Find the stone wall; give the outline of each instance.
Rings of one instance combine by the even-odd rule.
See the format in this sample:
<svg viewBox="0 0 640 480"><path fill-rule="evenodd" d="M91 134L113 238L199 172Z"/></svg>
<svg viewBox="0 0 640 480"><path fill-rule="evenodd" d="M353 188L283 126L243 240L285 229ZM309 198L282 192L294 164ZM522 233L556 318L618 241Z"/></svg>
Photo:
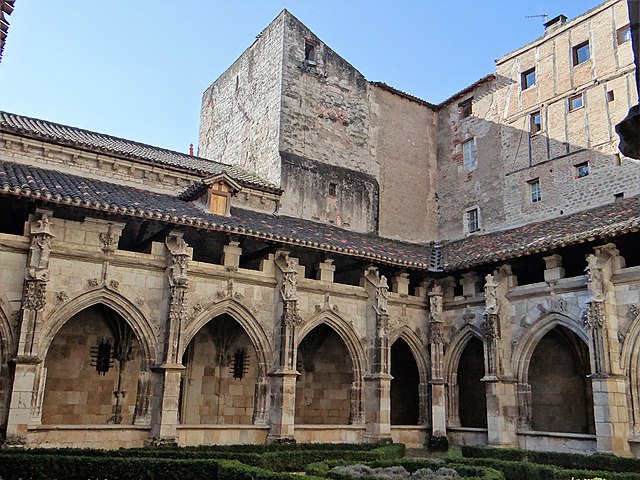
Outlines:
<svg viewBox="0 0 640 480"><path fill-rule="evenodd" d="M281 177L278 149L281 107L282 64L284 24L288 16L286 11L278 16L258 37L254 43L203 93L201 112L198 155L213 160L242 167L279 186Z"/></svg>
<svg viewBox="0 0 640 480"><path fill-rule="evenodd" d="M437 211L436 194L438 174L437 155L437 115L434 109L372 84L369 93L371 116L371 149L380 164L380 199L378 232L380 236L418 242L431 241L437 239Z"/></svg>

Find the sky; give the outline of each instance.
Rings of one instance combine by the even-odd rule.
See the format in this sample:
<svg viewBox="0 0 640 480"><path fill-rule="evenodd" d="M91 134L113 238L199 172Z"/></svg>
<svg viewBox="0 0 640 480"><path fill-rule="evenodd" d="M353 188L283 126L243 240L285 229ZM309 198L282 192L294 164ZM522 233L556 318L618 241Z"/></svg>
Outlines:
<svg viewBox="0 0 640 480"><path fill-rule="evenodd" d="M543 17L525 18L546 13L550 19L562 13L571 19L602 2L595 0L182 0L18 0L10 18L9 34L0 66L0 109L188 153L190 142L197 146L201 94L253 42L255 38L285 7L329 46L361 72L369 81L380 81L436 104L495 70L494 60L543 35Z"/></svg>

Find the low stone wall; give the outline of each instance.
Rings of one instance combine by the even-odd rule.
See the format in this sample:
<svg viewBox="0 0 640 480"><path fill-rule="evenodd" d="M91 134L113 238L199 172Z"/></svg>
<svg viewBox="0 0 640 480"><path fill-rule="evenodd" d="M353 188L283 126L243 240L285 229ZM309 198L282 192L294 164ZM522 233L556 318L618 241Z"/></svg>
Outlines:
<svg viewBox="0 0 640 480"><path fill-rule="evenodd" d="M142 447L149 434L149 426L95 425L76 425L72 426L60 425L42 426L30 428L27 433L27 446L34 448L38 447L53 448L91 448L110 449Z"/></svg>
<svg viewBox="0 0 640 480"><path fill-rule="evenodd" d="M192 446L212 444L264 444L269 430L268 426L242 425L177 425L177 443L181 446Z"/></svg>
<svg viewBox="0 0 640 480"><path fill-rule="evenodd" d="M391 426L391 435L394 443L403 443L409 448L423 448L427 439L427 428L423 426Z"/></svg>
<svg viewBox="0 0 640 480"><path fill-rule="evenodd" d="M596 453L596 435L568 433L529 431L518 432L518 439L520 448L531 450L563 452L570 453Z"/></svg>
<svg viewBox="0 0 640 480"><path fill-rule="evenodd" d="M298 443L364 443L365 425L360 426L346 425L296 425L294 437Z"/></svg>
<svg viewBox="0 0 640 480"><path fill-rule="evenodd" d="M450 443L456 445L464 445L483 446L488 444L488 436L486 428L458 427L449 427L447 430L447 436Z"/></svg>

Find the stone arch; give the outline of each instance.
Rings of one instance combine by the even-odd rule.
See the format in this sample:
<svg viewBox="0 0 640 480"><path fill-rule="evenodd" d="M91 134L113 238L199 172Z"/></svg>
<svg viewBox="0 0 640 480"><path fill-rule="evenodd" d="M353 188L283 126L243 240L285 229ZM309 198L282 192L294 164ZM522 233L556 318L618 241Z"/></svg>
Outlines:
<svg viewBox="0 0 640 480"><path fill-rule="evenodd" d="M455 378L457 374L458 366L460 358L467 344L473 337L483 341L483 336L479 328L471 324L467 324L455 334L448 346L445 353L444 360L445 377L450 384L455 383Z"/></svg>
<svg viewBox="0 0 640 480"><path fill-rule="evenodd" d="M640 433L640 314L633 321L622 346L621 353L621 368L628 378L630 406L631 421L634 434Z"/></svg>
<svg viewBox="0 0 640 480"><path fill-rule="evenodd" d="M566 328L575 334L587 345L589 344L587 333L581 323L568 316L555 312L550 312L540 317L526 329L515 349L512 358L512 371L514 372L519 383L524 384L528 383L528 374L530 361L536 347L540 341L548 332L557 327L561 326Z"/></svg>
<svg viewBox="0 0 640 480"><path fill-rule="evenodd" d="M421 382L427 383L430 377L429 360L429 353L428 348L414 332L408 326L404 326L399 332L390 339L390 347L399 339L403 339L409 347L417 364Z"/></svg>
<svg viewBox="0 0 640 480"><path fill-rule="evenodd" d="M100 304L107 306L120 315L135 333L142 350L143 370L149 369L157 359L157 336L151 323L138 307L122 295L107 288L99 288L81 294L67 302L51 314L46 321L36 343L38 356L44 359L53 339L68 320L76 314L89 307Z"/></svg>
<svg viewBox="0 0 640 480"><path fill-rule="evenodd" d="M10 302L2 290L0 290L0 363L6 364L13 355L15 355L16 344L14 334L14 330L11 326L11 321L14 317L15 313L10 306Z"/></svg>
<svg viewBox="0 0 640 480"><path fill-rule="evenodd" d="M323 323L331 327L339 336L345 344L353 362L354 370L354 380L359 386L366 371L366 355L363 347L351 323L335 312L328 311L326 312L320 312L308 319L302 327L297 331L295 348L298 348L305 336L318 326Z"/></svg>
<svg viewBox="0 0 640 480"><path fill-rule="evenodd" d="M254 316L246 307L236 300L229 298L210 305L192 319L185 329L183 333L178 352L178 361L182 362L186 348L196 335L208 322L217 317L224 314L228 315L238 322L248 335L255 349L258 361L259 371L259 376L262 377L266 376L271 356L271 348L269 340L263 328Z"/></svg>
<svg viewBox="0 0 640 480"><path fill-rule="evenodd" d="M424 345L420 338L406 325L390 338L390 353L391 365L390 372L394 378L391 382L391 425L424 425L429 417L428 405L429 391L428 381L430 376L428 354L428 347ZM407 350L413 360L413 365L402 361L406 356ZM396 366L396 360L400 362Z"/></svg>
<svg viewBox="0 0 640 480"><path fill-rule="evenodd" d="M472 340L483 342L483 335L479 328L471 324L467 324L455 334L445 352L444 361L444 372L446 380L447 404L446 410L447 414L447 424L453 426L460 426L461 422L459 407L460 407L458 377L459 363L467 347Z"/></svg>

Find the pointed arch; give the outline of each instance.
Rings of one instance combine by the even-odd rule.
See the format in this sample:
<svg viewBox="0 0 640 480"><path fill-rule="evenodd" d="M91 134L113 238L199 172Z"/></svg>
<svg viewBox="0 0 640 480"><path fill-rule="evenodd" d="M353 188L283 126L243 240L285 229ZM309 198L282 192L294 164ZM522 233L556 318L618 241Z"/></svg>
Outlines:
<svg viewBox="0 0 640 480"><path fill-rule="evenodd" d="M530 360L536 347L540 341L548 332L557 327L561 326L566 328L572 332L587 345L589 344L587 333L581 323L568 316L555 312L548 312L540 317L526 329L515 349L512 358L512 369L519 383L528 383L528 376Z"/></svg>
<svg viewBox="0 0 640 480"><path fill-rule="evenodd" d="M430 376L429 361L429 353L428 348L416 334L406 325L390 340L390 347L392 347L395 342L400 339L404 340L408 346L416 362L420 377L420 381L424 383L428 382Z"/></svg>
<svg viewBox="0 0 640 480"><path fill-rule="evenodd" d="M14 330L11 326L11 321L16 313L11 308L10 303L4 292L0 290L0 363L5 364L15 353L16 345L14 333Z"/></svg>
<svg viewBox="0 0 640 480"><path fill-rule="evenodd" d="M76 314L89 307L99 304L105 305L120 315L131 328L139 341L142 352L143 368L147 369L157 361L157 334L150 321L136 305L121 294L110 289L103 287L80 294L57 309L49 316L43 328L39 334L36 344L38 346L37 353L41 358L45 358L48 350L55 336L68 320Z"/></svg>
<svg viewBox="0 0 640 480"><path fill-rule="evenodd" d="M296 349L305 337L315 328L321 324L326 324L335 331L345 344L352 360L354 371L354 382L356 382L359 386L366 371L366 355L363 347L351 323L335 312L331 311L317 313L305 322L297 332Z"/></svg>
<svg viewBox="0 0 640 480"><path fill-rule="evenodd" d="M182 363L182 358L188 345L198 332L211 320L223 314L227 314L239 323L249 337L255 349L259 367L259 376L265 376L268 370L269 360L271 357L271 346L268 338L262 326L249 310L249 309L235 299L229 298L221 301L212 303L195 317L192 320L187 326L183 333L178 352L178 360Z"/></svg>
<svg viewBox="0 0 640 480"><path fill-rule="evenodd" d="M445 377L449 384L456 384L455 379L457 374L460 358L468 343L472 338L476 338L483 342L483 337L479 328L471 324L467 324L455 334L445 352L444 361Z"/></svg>
<svg viewBox="0 0 640 480"><path fill-rule="evenodd" d="M630 414L634 433L640 430L640 314L633 321L622 346L621 353L621 369L627 376L630 395Z"/></svg>

